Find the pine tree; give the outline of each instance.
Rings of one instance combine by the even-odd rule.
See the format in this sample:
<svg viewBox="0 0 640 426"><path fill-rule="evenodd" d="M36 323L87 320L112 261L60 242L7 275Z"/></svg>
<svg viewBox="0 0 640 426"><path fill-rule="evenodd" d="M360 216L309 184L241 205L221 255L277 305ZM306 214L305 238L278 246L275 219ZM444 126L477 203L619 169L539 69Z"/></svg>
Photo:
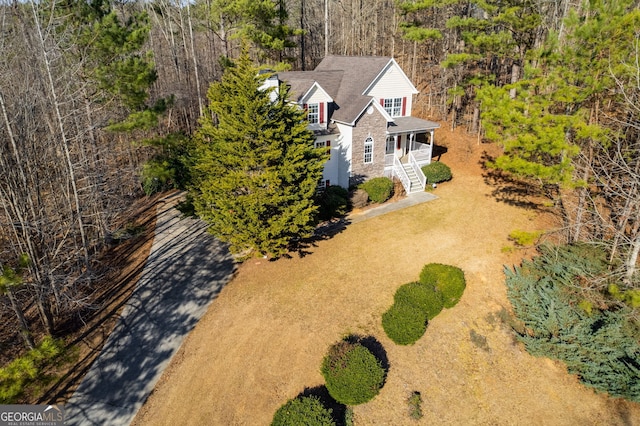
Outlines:
<svg viewBox="0 0 640 426"><path fill-rule="evenodd" d="M324 151L313 147L315 137L307 129L303 111L287 102L287 89L281 89L273 102L269 92L260 88L266 75L259 75L257 67L253 65L245 48L239 60L226 70L222 80L211 85L208 93L209 105L196 134L197 158L194 172L196 182L192 191L196 213L210 225L209 232L229 244L232 252L246 256L256 254L278 257L286 253L294 240L312 234L316 209L314 202L315 191L323 169Z"/></svg>
<svg viewBox="0 0 640 426"><path fill-rule="evenodd" d="M493 166L525 178L545 184L570 184L573 176L573 164L571 160L579 151L579 147L568 138L567 134L585 126L583 116L563 114L563 107L574 98L574 94L557 73L546 75L536 75L537 71L528 69L525 79L515 84L501 87L485 85L477 92L483 110L482 117L486 139L502 143L505 152L494 161ZM512 99L509 92L512 87L517 88L517 96Z"/></svg>
<svg viewBox="0 0 640 426"><path fill-rule="evenodd" d="M631 1L614 2L592 2L580 16L576 11L569 12L563 38L551 33L543 47L531 55L532 62L525 69L524 80L499 87L486 85L477 92L482 104L482 121L487 139L501 143L504 147L504 154L493 163L498 168L543 184L563 184L563 190L576 189L567 193L558 192L555 200L565 221L567 242L587 240L610 224L601 222L601 213L594 210L594 200L601 196L609 203L617 199L621 205L611 209L614 218L618 211L628 212L629 203L625 196L618 198L618 193L630 193L629 188L621 192L609 185L616 170L622 170L626 165L598 167L605 157L617 157L616 150L609 148L617 140L634 138L623 127L625 113L619 112L626 92L633 91L632 86L622 82L633 68L626 66L629 57L634 58L636 37L634 30L640 24L640 14ZM598 187L588 185L595 180L602 182ZM599 155L611 151L614 155ZM615 82L616 75L622 78Z"/></svg>
<svg viewBox="0 0 640 426"><path fill-rule="evenodd" d="M282 61L285 49L295 47L295 43L292 38L301 34L302 31L291 27L287 24L288 14L285 0L274 1L270 0L213 0L211 17L219 27L218 35L225 46L226 56L231 57L231 49L229 43L231 38L250 40L261 52L266 57L276 62Z"/></svg>
<svg viewBox="0 0 640 426"><path fill-rule="evenodd" d="M436 40L443 37L443 31L447 31L447 35L456 39L456 48L448 50L445 59L440 62L441 67L451 70L454 78L453 85L448 91L453 114L451 126L455 127L458 119L458 110L466 104L473 106L472 133L479 129L479 108L476 99L476 91L483 85L489 84L499 86L507 82L514 83L520 79L527 52L532 49L540 32L541 17L534 2L527 0L473 0L469 1L451 0L442 1L426 0L402 0L400 6L404 21L399 25L406 39L420 42ZM436 12L441 9L451 9L457 11L446 19L446 30L430 27L416 18L422 14L436 16ZM515 89L510 95L515 98ZM440 25L437 21L430 25Z"/></svg>

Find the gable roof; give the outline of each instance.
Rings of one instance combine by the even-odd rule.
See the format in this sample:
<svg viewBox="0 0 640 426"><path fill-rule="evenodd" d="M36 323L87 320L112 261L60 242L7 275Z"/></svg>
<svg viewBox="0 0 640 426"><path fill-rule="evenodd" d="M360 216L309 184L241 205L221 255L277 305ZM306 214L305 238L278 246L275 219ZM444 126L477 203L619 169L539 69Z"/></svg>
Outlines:
<svg viewBox="0 0 640 426"><path fill-rule="evenodd" d="M364 93L369 93L369 91L373 86L377 84L390 67L396 67L400 72L403 79L407 85L411 87L413 93L418 95L419 90L415 87L409 78L404 72L398 63L391 57L389 61L372 81L371 81L363 92Z"/></svg>
<svg viewBox="0 0 640 426"><path fill-rule="evenodd" d="M278 79L289 85L291 100L300 103L313 88L318 86L334 101L336 108L333 112L331 119L335 121L350 125L354 125L356 121L371 103L374 98L366 94L390 67L394 66L398 68L414 93L419 93L394 59L390 57L370 56L339 56L331 55L324 58L313 71L291 71L278 73ZM396 120L389 117L389 121Z"/></svg>
<svg viewBox="0 0 640 426"><path fill-rule="evenodd" d="M370 56L326 56L316 68L314 72L321 71L338 70L342 71L343 75L341 83L338 92L333 96L338 108L334 113L332 119L341 122L349 124L353 124L359 116L366 108L371 100L371 96L365 96L364 92L385 68L392 58L388 57Z"/></svg>
<svg viewBox="0 0 640 426"><path fill-rule="evenodd" d="M317 84L334 100L339 89L344 73L339 70L332 70L328 71L290 71L278 73L278 78L282 81L286 82L290 87L290 97L299 103L311 89Z"/></svg>

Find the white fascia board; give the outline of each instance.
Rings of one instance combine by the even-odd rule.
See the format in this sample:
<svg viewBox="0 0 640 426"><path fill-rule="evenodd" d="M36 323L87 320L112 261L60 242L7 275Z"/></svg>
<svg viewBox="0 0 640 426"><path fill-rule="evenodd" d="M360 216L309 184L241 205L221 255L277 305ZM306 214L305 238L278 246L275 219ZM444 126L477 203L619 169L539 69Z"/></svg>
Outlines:
<svg viewBox="0 0 640 426"><path fill-rule="evenodd" d="M333 98L323 89L317 81L314 81L314 83L300 98L298 102L302 104L307 103L306 101L309 97L315 88L316 88L321 91L324 97L326 97L328 103L329 102L333 102Z"/></svg>
<svg viewBox="0 0 640 426"><path fill-rule="evenodd" d="M388 123L395 121L380 104L376 102L374 98L371 98L369 102L365 106L362 111L357 114L356 119L352 122L348 122L336 120L332 120L332 121L343 124L353 127L355 126L355 122L362 116L369 107L373 107L377 109L383 116Z"/></svg>
<svg viewBox="0 0 640 426"><path fill-rule="evenodd" d="M411 81L406 74L395 60L394 58L391 58L389 62L385 66L366 88L363 93L363 96L370 91L372 87L377 83L384 73L388 70L390 66L395 66L400 72L403 78L410 87L413 94L417 94L420 93Z"/></svg>

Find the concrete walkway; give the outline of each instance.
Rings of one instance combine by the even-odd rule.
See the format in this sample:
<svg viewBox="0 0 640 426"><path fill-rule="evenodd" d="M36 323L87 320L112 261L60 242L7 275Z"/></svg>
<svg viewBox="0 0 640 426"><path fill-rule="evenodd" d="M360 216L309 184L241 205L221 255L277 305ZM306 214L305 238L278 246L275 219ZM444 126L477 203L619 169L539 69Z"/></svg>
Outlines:
<svg viewBox="0 0 640 426"><path fill-rule="evenodd" d="M346 219L348 223L356 223L367 219L385 214L394 211L399 210L429 201L437 199L438 197L431 193L427 192L417 192L410 194L401 200L394 202L388 202L377 207L373 207L365 210L355 212L348 215Z"/></svg>
<svg viewBox="0 0 640 426"><path fill-rule="evenodd" d="M176 194L166 198L158 207L155 237L150 254L138 283L114 330L107 340L103 349L65 408L67 425L129 425L152 390L166 367L186 336L206 311L209 304L233 275L234 265L226 247L206 232L206 226L203 222L190 218L183 219L175 207L181 194Z"/></svg>

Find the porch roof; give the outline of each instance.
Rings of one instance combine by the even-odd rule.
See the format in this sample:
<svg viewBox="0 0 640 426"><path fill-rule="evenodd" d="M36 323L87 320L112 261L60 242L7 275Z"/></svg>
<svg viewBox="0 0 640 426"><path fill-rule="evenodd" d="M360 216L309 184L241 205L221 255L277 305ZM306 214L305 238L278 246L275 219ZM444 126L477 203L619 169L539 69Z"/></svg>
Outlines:
<svg viewBox="0 0 640 426"><path fill-rule="evenodd" d="M404 117L396 117L393 122L390 122L387 128L387 134L407 133L433 130L440 127L440 124L432 121L422 119L415 117L408 116Z"/></svg>

